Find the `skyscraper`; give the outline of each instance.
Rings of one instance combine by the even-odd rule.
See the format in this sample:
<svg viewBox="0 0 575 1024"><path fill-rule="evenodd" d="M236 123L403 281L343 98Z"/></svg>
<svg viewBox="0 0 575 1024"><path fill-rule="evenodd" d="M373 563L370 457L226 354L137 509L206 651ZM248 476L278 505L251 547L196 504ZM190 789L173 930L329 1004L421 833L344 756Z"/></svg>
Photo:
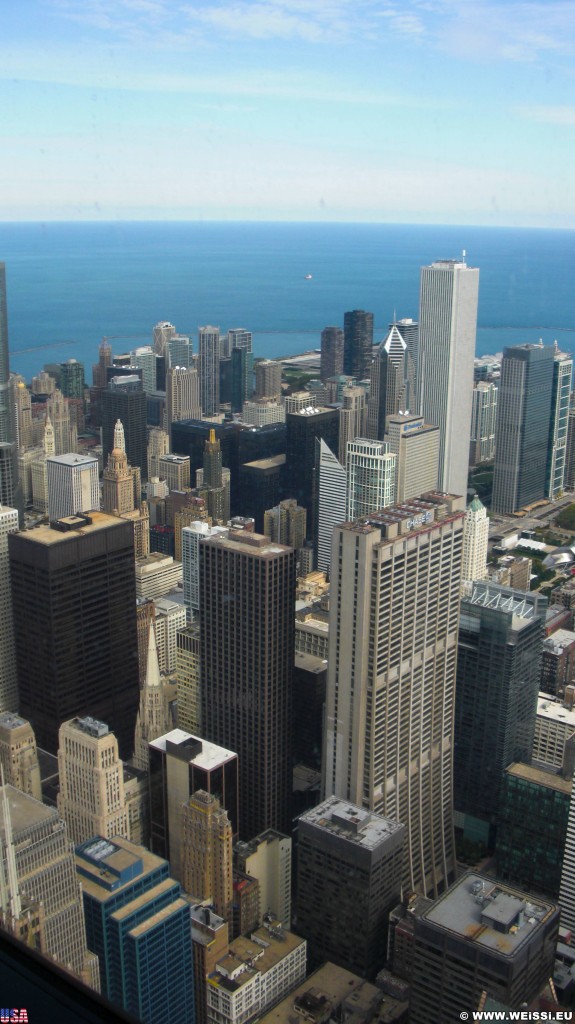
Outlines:
<svg viewBox="0 0 575 1024"><path fill-rule="evenodd" d="M358 438L366 437L367 399L366 390L362 387L346 387L342 393L342 406L339 411L339 444L338 457L341 464L345 467L347 459L348 443Z"/></svg>
<svg viewBox="0 0 575 1024"><path fill-rule="evenodd" d="M100 503L98 459L90 456L75 454L64 454L64 455L48 457L46 461L48 496L48 515L50 519L59 519L92 510L99 510Z"/></svg>
<svg viewBox="0 0 575 1024"><path fill-rule="evenodd" d="M278 398L281 394L282 364L275 360L265 359L256 361L254 369L255 375L255 394L256 398Z"/></svg>
<svg viewBox="0 0 575 1024"><path fill-rule="evenodd" d="M0 711L17 711L19 702L13 621L12 602L10 584L10 572L8 548L8 536L18 531L19 518L17 509L0 506Z"/></svg>
<svg viewBox="0 0 575 1024"><path fill-rule="evenodd" d="M404 885L427 896L441 892L454 876L455 862L452 809L453 704L454 700L463 522L462 498L439 495L413 501L334 528L331 570L330 621L323 791L403 823L407 830Z"/></svg>
<svg viewBox="0 0 575 1024"><path fill-rule="evenodd" d="M77 447L77 431L75 426L70 420L69 406L61 391L56 388L46 403L47 417L51 422L54 434L55 455L61 455L75 452Z"/></svg>
<svg viewBox="0 0 575 1024"><path fill-rule="evenodd" d="M153 329L153 344L154 350L158 355L163 356L166 344L168 340L174 337L176 333L176 329L174 325L167 321L159 321Z"/></svg>
<svg viewBox="0 0 575 1024"><path fill-rule="evenodd" d="M479 269L468 267L463 260L441 260L421 269L418 385L419 391L419 410L426 422L440 428L439 490L449 493L466 496L467 486L479 277Z"/></svg>
<svg viewBox="0 0 575 1024"><path fill-rule="evenodd" d="M220 332L218 327L206 326L199 328L199 364L200 402L203 417L213 416L219 412L220 398L219 364L220 360Z"/></svg>
<svg viewBox="0 0 575 1024"><path fill-rule="evenodd" d="M504 349L501 367L498 401L492 509L497 514L511 513L532 502L544 498L545 492L552 404L554 368L554 348L527 344Z"/></svg>
<svg viewBox="0 0 575 1024"><path fill-rule="evenodd" d="M557 350L557 342L555 348L552 403L548 450L546 480L546 496L555 501L562 493L564 488L567 453L568 420L572 381L573 359Z"/></svg>
<svg viewBox="0 0 575 1024"><path fill-rule="evenodd" d="M347 455L347 491L346 520L357 519L379 510L393 503L395 494L396 456L390 452L388 444L359 437L348 444Z"/></svg>
<svg viewBox="0 0 575 1024"><path fill-rule="evenodd" d="M121 755L125 760L132 754L135 721L138 705L138 650L136 625L133 530L131 523L95 511L89 516L80 516L9 536L9 548L21 714L32 722L39 746L55 754L58 748L58 728L62 722L79 715L90 714L110 724L118 739Z"/></svg>
<svg viewBox="0 0 575 1024"><path fill-rule="evenodd" d="M498 388L495 382L480 381L474 383L472 402L472 414L469 465L474 466L494 458L495 442Z"/></svg>
<svg viewBox="0 0 575 1024"><path fill-rule="evenodd" d="M395 499L398 504L419 494L437 490L438 484L439 428L425 423L423 417L409 414L398 415L387 418L387 432L385 438L389 445L389 450L396 455L396 481Z"/></svg>
<svg viewBox="0 0 575 1024"><path fill-rule="evenodd" d="M201 418L200 393L198 372L195 367L187 369L181 366L175 366L168 369L166 377L166 412L168 432L171 441L172 422L189 419Z"/></svg>
<svg viewBox="0 0 575 1024"><path fill-rule="evenodd" d="M233 888L232 883L232 848L233 830L227 813L216 797L202 790L198 790L183 804L181 812L181 880L184 890L194 896L212 903L217 914L227 921L231 921Z"/></svg>
<svg viewBox="0 0 575 1024"><path fill-rule="evenodd" d="M319 437L316 441L315 477L316 481L315 492L317 521L316 532L316 563L319 570L328 572L331 560L333 527L345 520L345 515L347 492L347 476L346 471L326 442Z"/></svg>
<svg viewBox="0 0 575 1024"><path fill-rule="evenodd" d="M374 318L372 313L361 310L354 310L344 313L344 345L343 372L353 377L358 381L368 377L373 353L373 334Z"/></svg>
<svg viewBox="0 0 575 1024"><path fill-rule="evenodd" d="M200 546L202 694L201 698L203 729L207 737L238 752L240 774L240 835L249 839L270 826L284 832L289 828L291 789L290 739L294 636L295 558L293 550L257 534L242 532L204 540Z"/></svg>
<svg viewBox="0 0 575 1024"><path fill-rule="evenodd" d="M341 328L331 326L324 329L321 334L321 362L320 375L322 380L326 381L329 377L341 375L343 372L344 358L344 334Z"/></svg>
<svg viewBox="0 0 575 1024"><path fill-rule="evenodd" d="M489 521L485 507L476 494L466 510L464 533L461 579L463 585L472 581L478 581L484 579L486 575L489 533Z"/></svg>
<svg viewBox="0 0 575 1024"><path fill-rule="evenodd" d="M6 711L0 714L0 759L4 772L5 782L40 801L42 797L40 769L37 747L34 732L29 722L12 712Z"/></svg>
<svg viewBox="0 0 575 1024"><path fill-rule="evenodd" d="M368 414L369 436L375 439L383 440L385 436L387 417L413 409L415 405L415 366L407 345L395 323L391 327L387 338L382 341L370 366L371 385L368 406Z"/></svg>
<svg viewBox="0 0 575 1024"><path fill-rule="evenodd" d="M20 508L21 504L18 477L17 451L12 403L12 391L10 379L6 281L5 264L0 261L0 505Z"/></svg>
<svg viewBox="0 0 575 1024"><path fill-rule="evenodd" d="M84 399L84 364L75 359L69 359L60 364L61 373L60 380L60 384L62 393L65 398L73 398Z"/></svg>
<svg viewBox="0 0 575 1024"><path fill-rule="evenodd" d="M317 408L307 408L295 413L286 414L286 497L295 498L298 504L306 508L308 516L308 529L311 524L312 536L315 536L314 505L314 493L315 481L314 472L316 456L316 439L323 439L333 453L338 453L339 423L338 409Z"/></svg>
<svg viewBox="0 0 575 1024"><path fill-rule="evenodd" d="M143 482L147 477L146 399L141 380L133 376L115 376L101 395L102 433L103 454L105 462L114 447L114 431L118 418L122 422L125 434L125 450L130 466L140 468Z"/></svg>

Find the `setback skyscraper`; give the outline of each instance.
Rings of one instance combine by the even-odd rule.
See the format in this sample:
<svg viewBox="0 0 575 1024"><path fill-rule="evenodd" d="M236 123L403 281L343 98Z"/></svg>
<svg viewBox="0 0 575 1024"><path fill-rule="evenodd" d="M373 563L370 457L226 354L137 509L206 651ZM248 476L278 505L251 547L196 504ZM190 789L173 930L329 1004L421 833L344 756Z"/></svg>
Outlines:
<svg viewBox="0 0 575 1024"><path fill-rule="evenodd" d="M468 267L463 260L441 260L421 269L418 384L419 394L419 410L426 422L440 428L439 490L449 493L466 496L468 470L479 278L479 269Z"/></svg>

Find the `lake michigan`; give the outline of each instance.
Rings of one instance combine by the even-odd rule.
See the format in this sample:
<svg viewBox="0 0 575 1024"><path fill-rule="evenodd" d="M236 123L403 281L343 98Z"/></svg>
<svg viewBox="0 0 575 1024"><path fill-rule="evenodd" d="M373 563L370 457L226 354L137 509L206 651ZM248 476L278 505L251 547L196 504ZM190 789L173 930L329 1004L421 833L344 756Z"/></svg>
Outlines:
<svg viewBox="0 0 575 1024"><path fill-rule="evenodd" d="M75 357L85 363L88 383L102 337L108 337L116 353L150 342L154 323L169 319L180 331L196 338L198 325L211 324L222 328L245 327L253 332L256 356L280 357L318 347L322 327L342 324L345 310L366 309L375 313L376 340L380 340L393 316L418 318L419 268L437 259L460 258L464 249L468 265L480 267L477 355L496 353L508 345L557 339L562 350L575 351L575 231L377 224L158 222L50 223L0 223L0 260L6 262L11 368L29 378L45 364Z"/></svg>

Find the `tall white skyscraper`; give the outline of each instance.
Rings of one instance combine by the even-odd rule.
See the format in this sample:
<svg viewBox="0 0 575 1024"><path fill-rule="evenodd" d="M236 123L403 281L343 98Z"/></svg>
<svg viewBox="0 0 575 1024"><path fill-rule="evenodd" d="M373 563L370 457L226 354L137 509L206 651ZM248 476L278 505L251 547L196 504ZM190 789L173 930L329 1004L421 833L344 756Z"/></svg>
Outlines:
<svg viewBox="0 0 575 1024"><path fill-rule="evenodd" d="M8 546L8 534L18 531L18 510L0 505L0 711L16 711L18 707L18 691L14 641Z"/></svg>
<svg viewBox="0 0 575 1024"><path fill-rule="evenodd" d="M347 473L347 489L346 520L356 519L388 506L394 501L395 489L396 457L389 449L389 444L359 437L348 443L346 467Z"/></svg>
<svg viewBox="0 0 575 1024"><path fill-rule="evenodd" d="M316 455L315 470L316 474L317 516L317 568L322 571L328 571L330 564L333 526L345 520L347 485L346 471L323 439L316 439Z"/></svg>
<svg viewBox="0 0 575 1024"><path fill-rule="evenodd" d="M466 511L464 530L461 580L463 585L470 582L485 579L487 574L486 570L489 533L489 521L485 507L476 494Z"/></svg>
<svg viewBox="0 0 575 1024"><path fill-rule="evenodd" d="M177 366L168 370L166 377L166 410L168 434L171 442L172 423L187 419L201 419L200 393L198 373L196 369Z"/></svg>
<svg viewBox="0 0 575 1024"><path fill-rule="evenodd" d="M200 390L200 403L203 416L213 416L219 412L220 398L219 375L220 351L220 334L219 327L205 326L199 328L199 368Z"/></svg>
<svg viewBox="0 0 575 1024"><path fill-rule="evenodd" d="M439 426L440 432L439 489L444 492L466 496L468 471L479 278L479 269L468 267L464 260L441 260L421 269L418 385L419 389L419 410L428 424Z"/></svg>
<svg viewBox="0 0 575 1024"><path fill-rule="evenodd" d="M371 515L368 521L349 522L334 528L331 566L330 625L323 770L324 796L334 795L406 825L407 835L404 887L434 897L453 880L455 868L452 779L453 727L464 499L435 495L432 500L416 499Z"/></svg>
<svg viewBox="0 0 575 1024"><path fill-rule="evenodd" d="M78 513L99 510L100 506L99 473L98 459L92 457L70 453L46 458L48 497L48 514L51 521Z"/></svg>

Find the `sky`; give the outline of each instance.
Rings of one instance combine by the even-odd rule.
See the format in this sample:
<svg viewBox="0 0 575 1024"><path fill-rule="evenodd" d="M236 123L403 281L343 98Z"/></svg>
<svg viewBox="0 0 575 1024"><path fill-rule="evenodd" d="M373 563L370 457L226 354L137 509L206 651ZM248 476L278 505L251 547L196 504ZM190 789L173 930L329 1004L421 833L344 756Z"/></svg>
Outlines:
<svg viewBox="0 0 575 1024"><path fill-rule="evenodd" d="M575 0L170 0L3 0L0 41L0 220L258 220L361 221L559 227L575 228Z"/></svg>

